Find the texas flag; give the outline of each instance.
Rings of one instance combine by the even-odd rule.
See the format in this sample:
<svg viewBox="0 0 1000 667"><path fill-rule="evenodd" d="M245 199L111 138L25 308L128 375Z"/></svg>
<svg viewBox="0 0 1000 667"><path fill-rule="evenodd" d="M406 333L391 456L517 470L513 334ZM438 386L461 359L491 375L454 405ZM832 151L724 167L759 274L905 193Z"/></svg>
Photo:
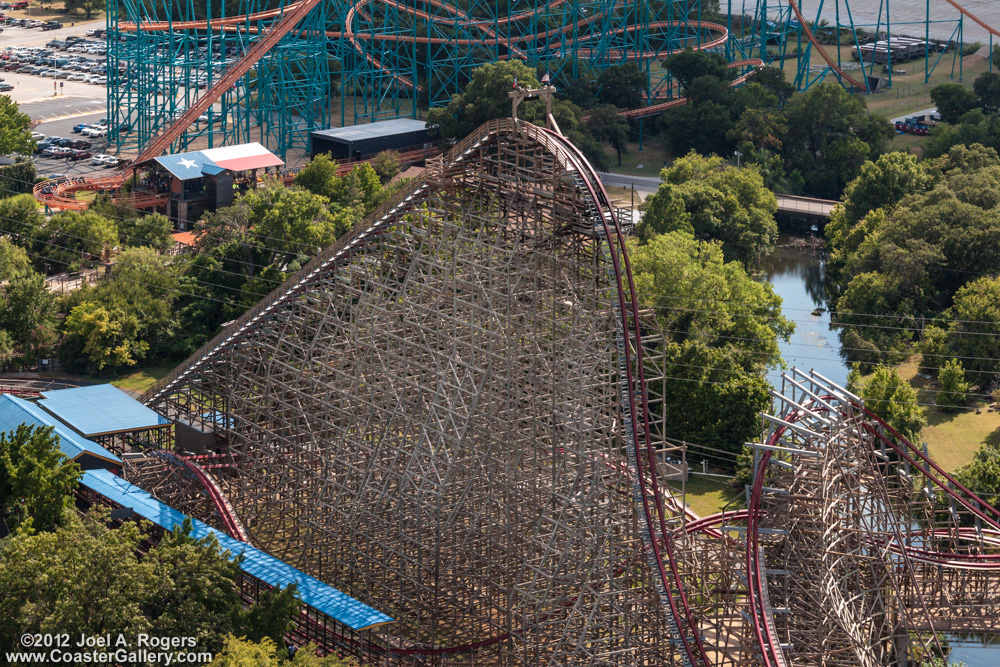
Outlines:
<svg viewBox="0 0 1000 667"><path fill-rule="evenodd" d="M257 142L234 146L206 149L199 152L220 167L232 171L243 171L266 167L281 166L285 163Z"/></svg>
<svg viewBox="0 0 1000 667"><path fill-rule="evenodd" d="M258 142L204 150L159 157L154 159L179 179L186 180L203 177L205 174L214 175L226 170L236 172L283 165L283 161L271 153Z"/></svg>

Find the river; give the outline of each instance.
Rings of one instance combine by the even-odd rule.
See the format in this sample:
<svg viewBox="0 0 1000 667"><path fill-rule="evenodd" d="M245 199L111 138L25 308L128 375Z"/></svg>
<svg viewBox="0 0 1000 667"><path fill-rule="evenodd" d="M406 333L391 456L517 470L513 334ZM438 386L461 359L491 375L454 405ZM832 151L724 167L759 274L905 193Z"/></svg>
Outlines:
<svg viewBox="0 0 1000 667"><path fill-rule="evenodd" d="M855 26L874 28L880 19L884 30L885 20L885 6L888 2L893 33L923 36L928 6L927 0L824 0L820 17L835 24L839 4L840 23L849 26L848 7ZM957 26L960 14L954 7L943 0L930 0L930 37L937 39L949 39ZM1000 3L996 0L957 0L958 4L996 29L1000 29ZM979 41L985 44L989 42L989 32L966 17L963 28L965 42ZM815 20L821 0L801 0L800 7L803 14L810 21ZM732 0L732 11L737 14L743 6L752 10L756 3L752 0ZM787 0L768 0L769 9L776 7L787 10ZM721 6L725 12L727 0L722 0ZM768 14L774 16L778 10L773 8ZM996 38L993 43L1000 43Z"/></svg>
<svg viewBox="0 0 1000 667"><path fill-rule="evenodd" d="M778 246L764 262L763 271L776 292L783 300L783 315L797 325L789 341L780 343L782 355L788 367L795 366L805 371L812 369L839 384L845 384L849 369L840 356L840 343L836 331L831 329L825 286L825 261L808 249L791 244L796 237L783 234L779 237ZM968 667L996 667L1000 662L1000 647L996 638L988 638L986 644L980 638L962 638L951 636L947 637L950 649L950 665L964 664ZM780 389L781 368L767 374L770 382Z"/></svg>
<svg viewBox="0 0 1000 667"><path fill-rule="evenodd" d="M788 367L794 366L805 371L812 369L838 384L845 384L849 369L839 355L840 345L838 335L830 326L830 316L827 310L825 286L825 262L808 249L789 245L796 237L782 234L778 241L778 248L764 261L763 270L766 278L783 300L782 310L785 317L795 323L795 331L788 342L780 342L781 353ZM780 389L781 369L770 371L767 378Z"/></svg>

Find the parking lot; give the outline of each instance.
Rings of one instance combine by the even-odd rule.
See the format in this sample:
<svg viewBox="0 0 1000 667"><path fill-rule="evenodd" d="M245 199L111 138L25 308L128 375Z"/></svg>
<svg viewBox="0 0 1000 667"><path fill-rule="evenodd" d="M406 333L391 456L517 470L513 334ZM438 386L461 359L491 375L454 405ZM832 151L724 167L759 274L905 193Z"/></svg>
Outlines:
<svg viewBox="0 0 1000 667"><path fill-rule="evenodd" d="M88 138L72 132L73 127L83 123L94 124L107 116L106 86L89 83L2 70L2 65L12 62L10 58L0 61L0 79L14 88L4 93L19 103L21 110L38 122L34 130L46 138L59 137L88 141L92 145L84 150L92 154L107 153L107 146L104 138ZM67 59L73 57L92 66L98 65L103 59L101 55L76 52L44 46L53 40L64 41L68 38L79 37L93 43L104 42L85 35L87 29L104 28L104 21L68 26L58 30L43 31L13 26L4 26L4 32L0 36L0 53L29 48L52 50L52 57ZM37 154L33 156L39 174L45 176L66 175L71 177L105 170L110 167L92 165L89 159L71 160ZM66 68L60 69L74 73L79 71Z"/></svg>

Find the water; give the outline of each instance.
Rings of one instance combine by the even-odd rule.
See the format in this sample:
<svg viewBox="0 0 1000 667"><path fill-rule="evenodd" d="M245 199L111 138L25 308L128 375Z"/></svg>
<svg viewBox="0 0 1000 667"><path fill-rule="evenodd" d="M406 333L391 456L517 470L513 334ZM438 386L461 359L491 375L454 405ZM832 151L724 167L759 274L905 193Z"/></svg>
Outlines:
<svg viewBox="0 0 1000 667"><path fill-rule="evenodd" d="M947 638L950 647L949 664L956 665L963 663L968 667L996 667L1000 662L1000 648L998 644L999 638L995 636L983 638L961 638L952 636Z"/></svg>
<svg viewBox="0 0 1000 667"><path fill-rule="evenodd" d="M763 269L767 279L783 300L783 315L795 323L796 329L789 341L780 343L781 353L789 368L794 366L806 371L813 369L838 384L845 384L849 369L839 355L840 343L836 331L831 329L825 290L825 262L809 250L787 245L796 237L782 234L778 242L779 247L765 260ZM768 373L769 382L780 388L781 368Z"/></svg>
<svg viewBox="0 0 1000 667"><path fill-rule="evenodd" d="M885 4L888 3L893 33L923 36L927 7L927 0L824 0L820 17L834 24L839 3L840 25L849 25L848 7L855 26L873 28L878 24L880 15L883 28L885 23ZM930 37L937 39L949 39L957 26L960 13L954 7L943 0L930 0ZM958 4L994 28L1000 30L1000 3L996 0L957 0ZM963 28L963 41L968 42L979 41L987 45L991 34L966 16ZM799 6L806 20L815 20L821 0L802 0ZM787 0L768 0L769 15L776 15L779 8L787 11ZM732 0L733 11L738 13L738 7L748 6L752 9L755 4L753 0ZM999 39L994 39L994 43L1000 43ZM726 0L721 5L726 8Z"/></svg>

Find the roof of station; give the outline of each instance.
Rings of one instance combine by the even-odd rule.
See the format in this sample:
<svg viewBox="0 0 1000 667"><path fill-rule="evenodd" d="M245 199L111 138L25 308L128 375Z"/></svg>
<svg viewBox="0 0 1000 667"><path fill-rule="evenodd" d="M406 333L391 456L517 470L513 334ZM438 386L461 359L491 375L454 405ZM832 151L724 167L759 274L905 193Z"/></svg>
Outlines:
<svg viewBox="0 0 1000 667"><path fill-rule="evenodd" d="M34 403L5 394L0 396L0 431L6 432L15 430L22 424L39 427L51 426L59 439L59 447L66 458L74 461L87 454L118 464L122 463L119 458L103 447L88 440L72 430Z"/></svg>
<svg viewBox="0 0 1000 667"><path fill-rule="evenodd" d="M85 436L91 436L148 429L169 424L169 420L143 405L125 392L110 384L105 384L42 392L39 405L54 416Z"/></svg>
<svg viewBox="0 0 1000 667"><path fill-rule="evenodd" d="M188 180L209 175L216 175L224 171L243 171L261 168L284 165L283 161L257 142L216 148L158 157L153 159L169 171L172 175L181 180Z"/></svg>
<svg viewBox="0 0 1000 667"><path fill-rule="evenodd" d="M235 539L193 518L192 538L200 539L214 534L222 550L228 550L230 559L242 554L244 558L240 566L246 573L273 586L287 587L291 583L296 583L298 598L304 603L354 630L362 630L393 622L392 618L335 589L252 546ZM131 509L140 516L167 530L182 524L185 518L184 514L158 501L148 493L105 470L85 471L81 483L117 504Z"/></svg>
<svg viewBox="0 0 1000 667"><path fill-rule="evenodd" d="M316 131L311 134L333 139L349 142L421 131L425 130L427 125L425 121L403 118L391 120Z"/></svg>

